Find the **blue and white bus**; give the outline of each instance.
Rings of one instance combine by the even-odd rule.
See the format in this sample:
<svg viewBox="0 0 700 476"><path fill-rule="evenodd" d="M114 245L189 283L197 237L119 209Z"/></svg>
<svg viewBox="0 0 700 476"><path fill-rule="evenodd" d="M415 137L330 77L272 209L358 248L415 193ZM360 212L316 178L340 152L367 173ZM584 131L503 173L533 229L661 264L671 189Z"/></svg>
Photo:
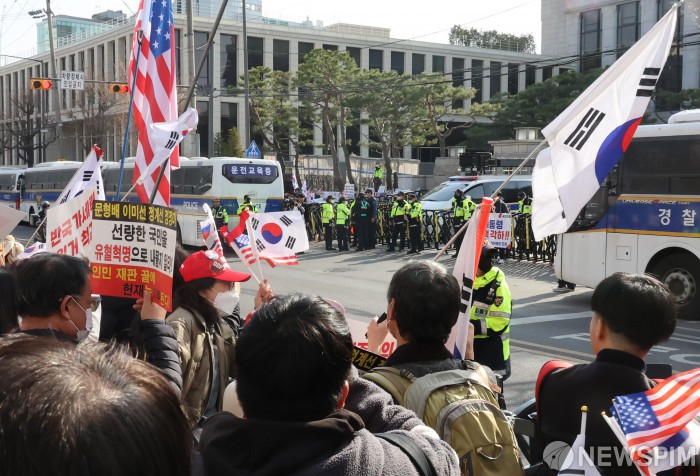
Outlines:
<svg viewBox="0 0 700 476"><path fill-rule="evenodd" d="M0 204L17 210L21 210L20 182L24 169L15 167L0 167Z"/></svg>
<svg viewBox="0 0 700 476"><path fill-rule="evenodd" d="M682 112L671 117L668 124L640 126L624 156L589 203L584 208L570 230L559 236L555 267L556 275L563 280L594 288L602 279L616 272L653 273L669 286L678 305L681 318L695 320L700 318L700 110Z"/></svg>

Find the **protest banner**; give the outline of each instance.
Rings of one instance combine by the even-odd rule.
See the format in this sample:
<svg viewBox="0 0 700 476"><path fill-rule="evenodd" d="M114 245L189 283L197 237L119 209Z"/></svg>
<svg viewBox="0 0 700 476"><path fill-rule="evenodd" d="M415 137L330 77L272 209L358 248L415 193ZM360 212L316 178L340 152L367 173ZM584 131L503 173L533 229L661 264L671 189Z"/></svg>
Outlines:
<svg viewBox="0 0 700 476"><path fill-rule="evenodd" d="M354 184L346 183L345 186L343 194L346 198L350 199L354 199L355 197L355 186Z"/></svg>
<svg viewBox="0 0 700 476"><path fill-rule="evenodd" d="M367 350L368 348L368 340L366 336L368 323L350 318L346 316L346 320L348 324L353 340L353 345L356 347ZM396 341L390 333L389 333L382 344L380 355L385 358L389 357L392 354L396 347Z"/></svg>
<svg viewBox="0 0 700 476"><path fill-rule="evenodd" d="M0 238L4 237L8 234L19 224L21 220L25 218L25 214L18 210L2 205L0 205Z"/></svg>
<svg viewBox="0 0 700 476"><path fill-rule="evenodd" d="M487 239L492 246L498 248L508 248L511 246L512 238L512 214L506 214L490 213L487 228Z"/></svg>
<svg viewBox="0 0 700 476"><path fill-rule="evenodd" d="M177 216L174 210L161 206L122 202L95 201L93 215L94 225L93 244L90 248L91 280L93 292L103 295L138 299L143 296L145 291L151 291L152 300L168 310L172 310L172 281L177 231Z"/></svg>
<svg viewBox="0 0 700 476"><path fill-rule="evenodd" d="M93 236L93 224L92 211L97 195L97 185L93 184L85 191L61 204L51 208L47 212L46 251L73 256L87 256Z"/></svg>

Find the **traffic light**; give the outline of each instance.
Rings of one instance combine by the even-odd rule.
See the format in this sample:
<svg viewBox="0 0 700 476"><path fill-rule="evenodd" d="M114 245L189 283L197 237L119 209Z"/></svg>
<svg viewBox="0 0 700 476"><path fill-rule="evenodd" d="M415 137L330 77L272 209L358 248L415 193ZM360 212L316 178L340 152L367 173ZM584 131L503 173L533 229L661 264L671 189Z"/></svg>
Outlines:
<svg viewBox="0 0 700 476"><path fill-rule="evenodd" d="M53 85L52 80L47 78L30 78L30 88L33 90L47 90L52 89Z"/></svg>
<svg viewBox="0 0 700 476"><path fill-rule="evenodd" d="M130 90L128 85L123 83L116 83L108 85L111 92L115 93L128 94Z"/></svg>

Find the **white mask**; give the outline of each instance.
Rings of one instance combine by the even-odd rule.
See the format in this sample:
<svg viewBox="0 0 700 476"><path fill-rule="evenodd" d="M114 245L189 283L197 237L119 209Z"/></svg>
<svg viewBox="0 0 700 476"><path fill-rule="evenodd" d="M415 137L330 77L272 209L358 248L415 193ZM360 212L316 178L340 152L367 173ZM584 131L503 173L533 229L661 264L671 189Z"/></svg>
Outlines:
<svg viewBox="0 0 700 476"><path fill-rule="evenodd" d="M77 338L78 342L82 342L87 338L91 331L93 326L92 311L91 307L86 308L82 308L75 298L71 297L75 304L85 312L85 329L81 330L77 327L73 321L69 319L72 325L76 328L77 332Z"/></svg>
<svg viewBox="0 0 700 476"><path fill-rule="evenodd" d="M230 290L226 292L218 292L212 304L213 304L216 309L220 311L227 316L232 314L236 307L239 301L239 294L234 290Z"/></svg>

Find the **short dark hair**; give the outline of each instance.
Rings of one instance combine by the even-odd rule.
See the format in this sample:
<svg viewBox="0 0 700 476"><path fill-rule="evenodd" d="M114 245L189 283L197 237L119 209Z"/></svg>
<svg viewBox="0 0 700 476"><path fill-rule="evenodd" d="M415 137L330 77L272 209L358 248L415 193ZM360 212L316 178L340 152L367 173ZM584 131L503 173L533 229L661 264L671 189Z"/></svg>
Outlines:
<svg viewBox="0 0 700 476"><path fill-rule="evenodd" d="M147 363L133 358L123 350L101 344L84 344L80 346L54 339L17 334L0 339L0 465L0 474L34 476L49 474L59 475L98 474L108 476L123 476L190 475L192 439L178 397L163 376Z"/></svg>
<svg viewBox="0 0 700 476"><path fill-rule="evenodd" d="M606 323L613 332L621 335L631 343L647 350L656 345L667 340L674 332L677 318L676 307L671 293L668 287L650 275L622 273L616 273L602 280L596 287L591 298L591 307Z"/></svg>
<svg viewBox="0 0 700 476"><path fill-rule="evenodd" d="M237 376L237 393L246 417L280 421L315 421L323 418L335 410L341 395L343 384L349 377L352 359L352 338L345 318L335 309L321 298L303 294L292 294L271 300L257 310L241 334L236 346Z"/></svg>
<svg viewBox="0 0 700 476"><path fill-rule="evenodd" d="M394 308L396 323L402 336L412 342L436 342L445 343L458 318L460 303L460 287L457 279L448 272L445 267L433 261L425 260L414 260L407 263L394 274L389 285L387 296L387 300L395 299Z"/></svg>
<svg viewBox="0 0 700 476"><path fill-rule="evenodd" d="M60 304L62 299L69 295L73 296L82 293L89 281L90 269L86 261L82 259L62 254L48 253L40 253L19 263L16 270L17 278L17 304L19 316L48 317L60 311Z"/></svg>
<svg viewBox="0 0 700 476"><path fill-rule="evenodd" d="M15 275L5 268L0 268L0 334L8 333L14 330L18 327L18 315L16 303L16 280Z"/></svg>

